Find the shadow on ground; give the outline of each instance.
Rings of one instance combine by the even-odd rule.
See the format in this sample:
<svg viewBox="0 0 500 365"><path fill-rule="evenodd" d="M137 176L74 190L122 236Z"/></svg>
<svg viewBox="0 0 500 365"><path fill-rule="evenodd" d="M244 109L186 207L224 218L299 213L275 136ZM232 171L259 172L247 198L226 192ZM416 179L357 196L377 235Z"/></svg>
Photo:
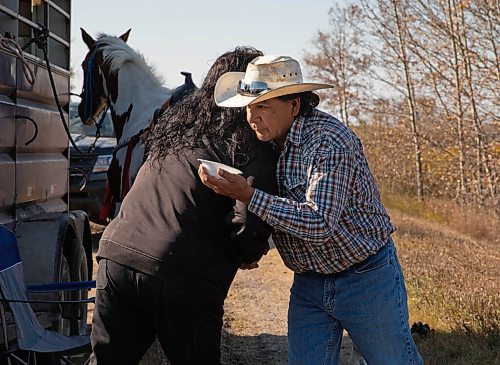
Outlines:
<svg viewBox="0 0 500 365"><path fill-rule="evenodd" d="M269 334L261 334L254 336L237 336L224 331L222 335L222 342L221 347L222 357L221 362L225 365L236 365L257 364L282 365L287 364L287 340L286 336L273 335Z"/></svg>
<svg viewBox="0 0 500 365"><path fill-rule="evenodd" d="M266 334L262 334L255 336L234 336L224 331L222 335L221 354L221 365L253 365L257 364L262 365L283 365L287 364L287 340L285 336L278 336ZM169 365L157 340L151 347L142 360L140 365Z"/></svg>

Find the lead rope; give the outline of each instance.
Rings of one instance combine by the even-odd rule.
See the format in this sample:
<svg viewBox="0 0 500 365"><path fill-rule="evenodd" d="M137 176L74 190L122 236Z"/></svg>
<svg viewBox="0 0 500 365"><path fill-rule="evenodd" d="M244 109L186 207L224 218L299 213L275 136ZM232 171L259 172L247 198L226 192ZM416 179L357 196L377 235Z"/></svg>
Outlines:
<svg viewBox="0 0 500 365"><path fill-rule="evenodd" d="M49 59L48 56L48 42L49 32L48 28L40 24L38 24L42 29L33 29L35 36L23 47L23 51L25 49L33 43L34 43L42 50L47 68L50 82L60 117L64 128L70 142L75 149L79 153L83 155L88 154L81 151L76 144L71 136L68 126L64 117L63 111L59 100L53 77Z"/></svg>

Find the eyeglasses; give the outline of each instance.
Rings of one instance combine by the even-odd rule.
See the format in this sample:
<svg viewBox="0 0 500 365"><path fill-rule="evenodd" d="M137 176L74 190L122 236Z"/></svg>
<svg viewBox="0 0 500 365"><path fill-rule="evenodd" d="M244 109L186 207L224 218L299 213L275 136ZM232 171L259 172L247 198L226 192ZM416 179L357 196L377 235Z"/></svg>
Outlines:
<svg viewBox="0 0 500 365"><path fill-rule="evenodd" d="M245 83L242 79L238 82L237 89L237 93L243 95L247 95L252 96L257 95L264 91L269 90L270 90L267 83L262 81L253 81L249 83Z"/></svg>

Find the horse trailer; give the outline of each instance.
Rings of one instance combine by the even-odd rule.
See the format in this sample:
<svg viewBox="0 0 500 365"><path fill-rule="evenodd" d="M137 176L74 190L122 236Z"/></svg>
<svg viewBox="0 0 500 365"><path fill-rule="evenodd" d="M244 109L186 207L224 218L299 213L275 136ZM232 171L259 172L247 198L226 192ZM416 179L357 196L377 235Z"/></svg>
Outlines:
<svg viewBox="0 0 500 365"><path fill-rule="evenodd" d="M70 92L70 40L71 0L0 0L0 224L14 232L18 240L27 284L88 280L92 275L92 248L90 226L87 216L82 210L70 211L68 202L69 158L69 135L67 131L68 111ZM86 330L86 314L81 310L64 310L53 304L36 304L36 311L44 314L46 325L73 334ZM59 300L61 295L57 292L48 296L30 296L30 299ZM84 292L74 293L65 299L77 300L88 294Z"/></svg>

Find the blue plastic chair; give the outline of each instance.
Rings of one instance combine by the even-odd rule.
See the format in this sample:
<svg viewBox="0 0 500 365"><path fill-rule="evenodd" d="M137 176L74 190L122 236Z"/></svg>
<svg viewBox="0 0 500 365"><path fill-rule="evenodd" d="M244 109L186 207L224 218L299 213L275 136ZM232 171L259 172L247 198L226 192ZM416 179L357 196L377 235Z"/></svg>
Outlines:
<svg viewBox="0 0 500 365"><path fill-rule="evenodd" d="M23 267L15 235L0 224L0 310L4 350L0 352L0 358L7 358L7 363L36 364L37 353L48 354L68 364L72 363L70 355L79 355L79 364L87 364L91 352L90 339L88 335L66 336L56 331L50 330L41 325L29 303L50 303L65 304L70 303L75 304L92 302L94 298L75 301L58 301L28 300L26 295L27 291L51 291L80 290L95 287L95 281L63 283L54 283L30 286L25 286ZM14 321L16 332L15 340L10 339L9 344L8 323L7 316ZM22 358L20 350L26 355Z"/></svg>

